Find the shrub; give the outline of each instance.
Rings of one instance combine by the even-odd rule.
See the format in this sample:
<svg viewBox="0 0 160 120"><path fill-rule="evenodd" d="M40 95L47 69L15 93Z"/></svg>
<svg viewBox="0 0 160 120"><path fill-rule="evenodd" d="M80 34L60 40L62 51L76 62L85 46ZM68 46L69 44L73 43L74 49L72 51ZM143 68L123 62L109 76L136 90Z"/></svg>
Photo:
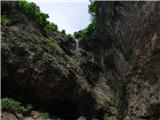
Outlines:
<svg viewBox="0 0 160 120"><path fill-rule="evenodd" d="M81 116L76 120L85 120L87 119L83 116Z"/></svg>
<svg viewBox="0 0 160 120"><path fill-rule="evenodd" d="M93 16L91 17L95 17L96 13L95 15L96 11L96 2L91 0L90 1L90 5L88 6L89 8L89 13Z"/></svg>
<svg viewBox="0 0 160 120"><path fill-rule="evenodd" d="M62 34L66 34L66 31L64 30L61 31Z"/></svg>
<svg viewBox="0 0 160 120"><path fill-rule="evenodd" d="M32 105L30 104L26 106L25 111L26 112L31 112L33 109Z"/></svg>
<svg viewBox="0 0 160 120"><path fill-rule="evenodd" d="M22 104L21 103L13 100L13 99L6 98L2 98L1 103L3 111L4 110L8 111L12 111L13 112L14 111L19 112L24 111L24 107L20 105Z"/></svg>
<svg viewBox="0 0 160 120"><path fill-rule="evenodd" d="M58 26L53 23L50 23L46 25L45 28L47 30L53 30L57 31L58 30Z"/></svg>
<svg viewBox="0 0 160 120"><path fill-rule="evenodd" d="M18 113L26 113L31 111L32 109L32 105L27 105L29 106L25 107L21 104L22 103L9 98L2 98L1 102L2 110L9 112Z"/></svg>
<svg viewBox="0 0 160 120"><path fill-rule="evenodd" d="M39 7L34 3L32 2L30 3L26 1L18 1L18 5L21 10L25 13L29 15L34 19L35 19L36 22L42 27L46 30L56 30L58 29L57 25L53 24L55 23L51 23L47 20L49 17L49 15L41 12Z"/></svg>

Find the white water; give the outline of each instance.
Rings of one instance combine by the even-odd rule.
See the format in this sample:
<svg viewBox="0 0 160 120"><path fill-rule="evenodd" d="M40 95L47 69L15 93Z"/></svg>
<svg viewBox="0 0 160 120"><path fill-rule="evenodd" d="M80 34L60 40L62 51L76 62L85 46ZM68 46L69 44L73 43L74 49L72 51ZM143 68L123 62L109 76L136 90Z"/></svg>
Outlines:
<svg viewBox="0 0 160 120"><path fill-rule="evenodd" d="M79 50L79 42L76 38L75 40L76 44L76 57L78 61L79 59L79 55L80 57Z"/></svg>

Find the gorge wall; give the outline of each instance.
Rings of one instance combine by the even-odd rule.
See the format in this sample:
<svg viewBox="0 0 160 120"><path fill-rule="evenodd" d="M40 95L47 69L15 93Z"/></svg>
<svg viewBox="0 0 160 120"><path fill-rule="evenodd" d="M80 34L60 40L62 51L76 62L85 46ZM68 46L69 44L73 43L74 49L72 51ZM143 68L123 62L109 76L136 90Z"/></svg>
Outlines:
<svg viewBox="0 0 160 120"><path fill-rule="evenodd" d="M10 97L24 102L31 103L38 109L45 109L65 119L70 120L75 119L82 115L88 117L89 119L94 118L109 120L146 120L156 119L160 118L160 33L160 2L104 2L96 2L96 13L97 23L95 31L85 39L80 42L80 55L79 62L76 61L75 52L75 42L73 38L56 31L48 31L48 38L42 34L43 28L39 27L36 22L20 10L16 2L2 2L2 15L6 15L9 22L1 27L2 37L2 43L1 47L2 55L2 97Z"/></svg>
<svg viewBox="0 0 160 120"><path fill-rule="evenodd" d="M119 111L119 119L133 120L138 119L146 118L150 119L156 116L157 118L160 114L159 108L160 94L160 79L159 75L160 71L160 57L159 28L160 26L158 25L160 17L158 12L159 6L159 2L97 2L97 28L95 32L88 40L82 42L82 47L85 46L84 48L92 54L96 60L98 65L101 66L105 79L106 86L110 86L109 95L112 94L112 100L116 106Z"/></svg>

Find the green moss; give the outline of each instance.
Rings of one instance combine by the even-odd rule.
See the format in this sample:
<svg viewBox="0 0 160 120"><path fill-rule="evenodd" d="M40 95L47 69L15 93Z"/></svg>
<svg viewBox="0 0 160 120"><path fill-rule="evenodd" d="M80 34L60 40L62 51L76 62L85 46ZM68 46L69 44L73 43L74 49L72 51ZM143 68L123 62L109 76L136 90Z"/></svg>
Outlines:
<svg viewBox="0 0 160 120"><path fill-rule="evenodd" d="M125 102L125 88L123 80L117 80L116 85L116 92L117 90L116 95L117 93L116 98L117 96L116 100L118 101L116 101L117 109L119 114L122 114L125 109L125 105L126 107Z"/></svg>
<svg viewBox="0 0 160 120"><path fill-rule="evenodd" d="M16 115L18 119L19 120L25 120L24 116L22 115L24 114L20 114Z"/></svg>
<svg viewBox="0 0 160 120"><path fill-rule="evenodd" d="M73 65L76 65L77 63L77 61L73 58L67 55L65 55L65 57L68 62L69 63Z"/></svg>
<svg viewBox="0 0 160 120"><path fill-rule="evenodd" d="M112 106L108 107L110 108L110 113L113 115L118 115L118 112L116 107Z"/></svg>
<svg viewBox="0 0 160 120"><path fill-rule="evenodd" d="M63 49L56 43L54 39L49 37L50 38L46 38L46 36L43 40L43 42L44 42L53 47L62 54L64 54L65 53Z"/></svg>
<svg viewBox="0 0 160 120"><path fill-rule="evenodd" d="M112 116L105 118L105 120L117 120L117 117L115 116Z"/></svg>
<svg viewBox="0 0 160 120"><path fill-rule="evenodd" d="M8 18L6 17L8 16L2 15L0 19L1 19L1 25L6 25L10 23L10 19Z"/></svg>

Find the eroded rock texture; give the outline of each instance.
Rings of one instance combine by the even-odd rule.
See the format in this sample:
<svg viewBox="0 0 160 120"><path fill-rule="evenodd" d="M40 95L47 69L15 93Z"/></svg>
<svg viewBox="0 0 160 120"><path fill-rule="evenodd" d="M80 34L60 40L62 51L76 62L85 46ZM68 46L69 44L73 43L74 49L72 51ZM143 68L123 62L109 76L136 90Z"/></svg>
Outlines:
<svg viewBox="0 0 160 120"><path fill-rule="evenodd" d="M25 102L32 103L35 107L48 110L49 111L68 119L72 119L81 116L92 116L97 115L99 111L104 105L99 104L96 99L100 99L104 96L99 96L93 92L84 75L83 71L78 65L72 53L74 48L73 38L68 37L59 32L53 31L49 32L50 38L46 37L42 34L43 32L36 22L19 10L16 2L2 2L2 15L6 15L9 21L6 25L2 26L2 43L1 47L2 55L2 97L11 97Z"/></svg>
<svg viewBox="0 0 160 120"><path fill-rule="evenodd" d="M112 100L119 111L118 119L124 119L129 120L158 118L160 115L159 105L160 103L160 76L159 78L160 70L160 32L159 26L160 16L159 12L160 8L160 2L97 2L97 28L95 33L87 41L82 41L82 47L91 54L96 60L101 67L105 77L105 80L103 80L110 89L106 95L112 94Z"/></svg>
<svg viewBox="0 0 160 120"><path fill-rule="evenodd" d="M158 119L160 116L160 35L160 2L108 2L97 2L97 9L96 13L97 17L97 23L96 30L87 39L80 41L81 53L81 58L77 63L74 54L75 43L72 38L55 31L51 31L47 34L51 37L47 38L42 34L43 30L28 16L17 9L16 5L11 2L7 3L8 6L13 5L9 10L3 7L6 3L2 4L2 15L6 15L11 21L6 25L2 26L2 97L11 97L28 102L32 103L39 108L44 108L68 119L73 119L82 115L92 118L98 118L101 120L114 118L119 120L123 119L128 120ZM47 43L49 38L54 42Z"/></svg>

